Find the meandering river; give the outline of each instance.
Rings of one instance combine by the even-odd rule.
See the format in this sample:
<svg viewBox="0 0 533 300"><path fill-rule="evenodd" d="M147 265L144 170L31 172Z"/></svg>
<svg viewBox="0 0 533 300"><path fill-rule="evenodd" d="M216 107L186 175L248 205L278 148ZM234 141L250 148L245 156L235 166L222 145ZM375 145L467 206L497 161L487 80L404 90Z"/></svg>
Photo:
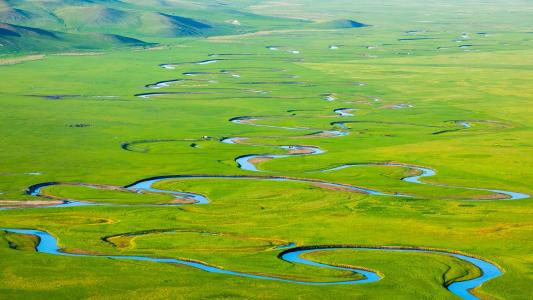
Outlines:
<svg viewBox="0 0 533 300"><path fill-rule="evenodd" d="M259 279L285 282L290 283L312 285L338 285L372 283L380 280L381 276L377 273L370 270L359 268L337 266L318 262L304 257L308 253L323 251L344 251L348 250L359 251L403 252L428 253L453 257L468 263L472 264L480 269L481 275L475 278L453 283L447 286L448 290L458 296L468 300L479 299L469 291L489 280L502 275L502 271L496 266L484 260L461 254L437 250L409 248L375 247L337 246L294 247L282 252L277 256L282 260L291 263L344 271L348 271L356 275L361 275L361 279L333 281L294 280L281 277L267 276L224 269L203 263L179 259L129 255L104 255L71 253L63 251L58 245L57 239L47 232L33 229L22 229L2 228L1 230L13 233L29 235L38 237L38 242L35 251L47 254L74 257L95 257L163 263L168 263L186 266L213 273ZM292 243L288 246L296 245Z"/></svg>
<svg viewBox="0 0 533 300"><path fill-rule="evenodd" d="M177 264L194 268L204 271L228 275L299 284L318 285L360 284L378 282L382 277L376 272L368 269L337 266L314 261L308 258L308 254L321 251L379 251L384 253L395 252L429 253L458 259L479 268L482 274L475 278L451 283L447 288L452 293L464 299L479 299L470 292L485 282L502 275L502 271L495 264L479 258L449 251L406 247L372 247L344 245L307 246L299 247L293 242L276 248L280 260L290 263L350 272L361 278L334 281L293 280L279 276L270 276L229 270L198 262L169 258L127 255L101 255L70 253L60 249L57 239L49 233L41 230L31 229L3 228L2 230L16 234L23 234L38 237L36 251L47 254L74 257L95 257ZM205 195L191 192L167 190L155 187L160 183L167 180L215 179L220 180L259 180L303 183L345 191L363 193L377 196L400 197L412 197L414 196L397 193L389 193L348 184L305 178L296 178L284 176L232 175L167 175L142 179L121 188L136 192L149 192L169 194L178 199L187 201L167 204L142 204L146 206L155 206L204 205L211 202ZM241 144L253 147L271 147L283 150L285 154L270 153L246 154L234 159L241 170L252 172L269 172L258 168L258 164L266 160L281 159L298 156L320 155L326 153L324 149L311 145L271 145L246 143L252 137L225 137L219 141L228 144ZM417 173L400 179L409 183L483 191L503 195L509 200L516 200L530 198L527 194L496 189L477 188L428 183L421 179L437 175L436 171L430 168L399 163L348 163L315 172L332 172L352 167L371 166L381 166L406 168ZM232 123L297 131L310 131L300 137L334 138L347 136L350 132L345 122L332 122L332 130L325 130L302 127L278 126L258 123L263 117L242 116L230 119ZM113 206L134 206L122 204L88 202L64 199L53 204L37 206L33 208L54 208L98 205ZM65 184L60 182L46 182L31 186L27 189L27 193L34 196L43 196L43 188L51 186ZM158 89L168 87L185 79L172 79L146 85L146 88ZM333 111L340 117L354 117L352 108L338 108ZM148 98L155 95L180 94L184 92L148 92L134 95L143 98ZM217 63L219 59L212 59L188 63L202 65ZM161 64L160 67L172 70L182 63ZM467 130L472 125L466 121L461 121L456 124ZM96 188L102 188L96 185L77 183L65 183L71 185L78 185ZM324 100L333 101L337 99L334 94L327 94ZM412 105L403 104L393 106L393 108L412 108ZM268 46L269 50L278 50L278 46ZM202 72L196 73L184 73L184 75L198 75ZM18 209L28 209L28 207L22 207Z"/></svg>

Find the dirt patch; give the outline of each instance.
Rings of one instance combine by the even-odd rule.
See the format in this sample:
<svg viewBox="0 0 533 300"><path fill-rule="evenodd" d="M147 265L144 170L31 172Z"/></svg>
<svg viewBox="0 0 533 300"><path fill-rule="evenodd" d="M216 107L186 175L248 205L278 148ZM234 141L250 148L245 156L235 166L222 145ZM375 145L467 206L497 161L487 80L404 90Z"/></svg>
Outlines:
<svg viewBox="0 0 533 300"><path fill-rule="evenodd" d="M176 198L175 200L169 202L159 203L161 205L180 204L193 204L197 202L196 200L189 198Z"/></svg>
<svg viewBox="0 0 533 300"><path fill-rule="evenodd" d="M64 183L64 185L84 186L89 187L95 187L99 189L106 190L120 191L125 192L134 193L136 192L119 186L108 185L98 184L85 184L73 183L75 184Z"/></svg>
<svg viewBox="0 0 533 300"><path fill-rule="evenodd" d="M41 55L32 55L21 57L14 58L10 58L0 59L0 65L12 65L30 61L40 60L45 58L45 55L39 54Z"/></svg>
<svg viewBox="0 0 533 300"><path fill-rule="evenodd" d="M309 135L309 137L333 137L338 136L335 133L326 131L322 131L324 132L320 132L315 134Z"/></svg>
<svg viewBox="0 0 533 300"><path fill-rule="evenodd" d="M473 197L472 198L472 199L477 200L490 200L505 199L509 199L511 198L507 195L498 193L491 193L493 194L485 195L477 195Z"/></svg>
<svg viewBox="0 0 533 300"><path fill-rule="evenodd" d="M249 160L250 163L254 165L256 165L273 159L270 157L255 157L257 158L253 158Z"/></svg>
<svg viewBox="0 0 533 300"><path fill-rule="evenodd" d="M63 201L56 200L54 201L42 201L40 200L36 201L14 200L0 200L0 208L25 208L36 207L45 206L58 205L63 203Z"/></svg>
<svg viewBox="0 0 533 300"><path fill-rule="evenodd" d="M408 168L406 174L405 172L404 178L407 177L418 176L422 174L422 172L421 171L417 169L409 168L409 166L404 166L402 167ZM379 166L379 164L377 164L375 165Z"/></svg>
<svg viewBox="0 0 533 300"><path fill-rule="evenodd" d="M334 186L326 184L318 183L314 183L315 186L326 189L331 190L338 191L342 191L361 194L367 194L363 192L358 190L351 189L347 187L338 186Z"/></svg>
<svg viewBox="0 0 533 300"><path fill-rule="evenodd" d="M246 144L246 142L245 141L249 139L247 138L236 138L232 140L234 141L233 142L236 144Z"/></svg>
<svg viewBox="0 0 533 300"><path fill-rule="evenodd" d="M310 154L314 153L314 151L313 149L305 148L290 148L288 152L290 153L288 154Z"/></svg>

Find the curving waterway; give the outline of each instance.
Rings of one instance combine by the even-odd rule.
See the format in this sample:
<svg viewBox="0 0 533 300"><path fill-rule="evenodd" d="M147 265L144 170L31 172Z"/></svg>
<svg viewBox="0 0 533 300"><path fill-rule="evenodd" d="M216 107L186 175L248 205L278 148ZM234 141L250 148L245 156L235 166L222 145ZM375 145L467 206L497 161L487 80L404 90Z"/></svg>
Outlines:
<svg viewBox="0 0 533 300"><path fill-rule="evenodd" d="M313 184L320 187L340 189L347 191L379 196L393 196L410 197L407 195L386 193L375 190L352 185L332 182L315 179L294 178L279 176L260 176L238 175L168 175L164 176L160 176L143 179L122 187L128 190L136 192L150 192L170 194L178 199L190 200L186 204L208 204L210 201L206 196L195 193L179 191L165 190L153 187L158 183L169 180L206 179L231 180L258 180L288 182L295 182ZM65 207L95 205L118 206L175 206L184 205L184 203L166 204L168 203L158 204L125 204L99 203L70 200L63 200L63 203L51 205L45 207ZM43 196L42 189L47 187L61 185L76 185L90 187L97 189L101 187L78 183L47 182L38 184L31 186L27 189L26 193L33 196Z"/></svg>
<svg viewBox="0 0 533 300"><path fill-rule="evenodd" d="M376 272L361 268L337 266L318 262L302 256L310 253L322 251L343 250L368 251L403 252L428 253L453 257L475 266L481 271L481 275L472 279L452 283L446 287L452 293L464 299L471 300L479 299L469 291L487 281L502 275L502 271L498 267L491 263L480 259L465 255L446 251L425 249L385 247L363 247L346 245L334 246L293 247L280 253L277 258L290 263L350 272L354 275L362 276L361 279L334 281L293 280L281 277L261 275L224 269L204 263L181 259L128 255L103 255L71 253L62 250L58 245L57 239L47 232L34 229L23 229L1 228L7 232L38 237L38 242L35 248L37 252L70 257L96 257L127 260L145 261L174 264L190 267L204 271L214 273L258 279L309 285L338 285L372 283L379 281L382 277ZM288 247L295 245L289 242ZM281 245L278 249L283 249Z"/></svg>
<svg viewBox="0 0 533 300"><path fill-rule="evenodd" d="M460 260L476 267L482 272L477 278L450 283L446 288L455 295L468 300L479 299L470 292L485 282L502 275L502 271L493 263L467 255L441 250L394 247L375 247L344 245L307 246L299 247L293 242L275 248L279 253L278 258L285 262L335 270L351 272L357 279L330 281L295 280L287 278L234 271L224 269L199 262L169 258L126 255L99 255L64 252L58 245L57 239L47 232L34 229L23 229L3 228L2 230L12 233L31 235L39 238L35 251L48 254L75 257L96 257L178 264L213 273L259 279L311 285L334 285L371 283L379 281L382 277L374 271L361 268L331 265L309 259L307 254L320 251L369 251L427 253L446 256ZM212 179L225 180L257 180L304 183L315 185L319 187L378 196L403 197L413 196L397 193L388 193L358 186L315 179L277 176L237 175L166 175L142 179L129 185L116 188L139 193L145 192L171 194L177 201L172 203L148 204L139 204L143 206L174 206L207 204L211 201L204 195L190 192L167 190L154 187L159 183L166 180ZM235 161L241 170L253 172L268 172L260 169L256 165L266 160L286 158L296 156L319 155L327 152L319 147L310 145L270 145L246 143L252 137L225 137L219 141L228 144L239 144L258 147L273 147L283 150L287 154L247 154L237 157ZM374 166L401 167L416 171L417 175L408 176L400 179L407 182L418 184L483 191L506 196L505 199L516 200L530 198L528 194L492 189L461 187L428 183L420 179L436 175L436 171L430 168L398 163L352 163L321 170L317 172L331 172L351 167ZM357 121L331 122L332 130L324 130L302 127L279 126L256 123L266 117L241 116L230 119L232 123L289 130L310 132L297 137L314 137L333 138L347 136L349 132L346 123L356 123ZM98 203L55 198L55 204L35 206L31 208L71 207L96 205L105 206L140 206L128 204ZM66 184L84 186L99 189L104 187L96 185L77 183L46 182L30 186L26 193L30 195L52 198L42 193L42 189L50 186ZM188 64L202 65L216 63L219 59L211 59L196 62L163 64L159 66L166 69L175 69L177 65ZM143 98L148 98L159 95L178 94L205 94L203 93L177 92L148 92L134 95ZM173 79L149 84L145 88L157 89L167 87L184 79ZM333 111L340 117L353 117L353 108L338 108ZM470 128L471 124L465 121L457 121L456 124L464 129ZM334 94L325 94L325 100L330 101L338 100ZM391 105L391 108L413 108L408 104ZM182 75L194 75L211 74L207 72L189 72ZM267 46L271 50L278 50L278 46ZM12 209L27 209L31 207L9 208ZM416 124L406 124L421 126Z"/></svg>
<svg viewBox="0 0 533 300"><path fill-rule="evenodd" d="M325 153L326 151L316 146L294 145L272 145L252 144L244 143L245 137L231 137L220 139L221 142L229 144L245 144L251 146L261 146L274 147L285 150L290 154L249 154L237 157L235 160L239 168L248 171L259 172L263 172L263 170L259 170L256 165L262 161L266 160L299 156L315 155ZM345 131L335 130L315 130L311 128L303 127L298 127L278 126L262 124L257 124L256 121L260 120L264 117L257 117L243 116L230 119L230 122L238 124L244 124L261 127L265 127L289 130L295 130L314 131L311 133L304 136L331 137L338 137L347 136L349 133Z"/></svg>
<svg viewBox="0 0 533 300"><path fill-rule="evenodd" d="M351 117L355 115L350 112L354 110L355 109L347 108L337 108L339 109L334 109L334 112L340 116L345 117Z"/></svg>
<svg viewBox="0 0 533 300"><path fill-rule="evenodd" d="M173 70L179 65L193 64L200 65L205 65L215 63L220 61L223 59L211 59L207 60L203 60L194 62L182 63L168 63L160 64L159 66L164 69Z"/></svg>
<svg viewBox="0 0 533 300"><path fill-rule="evenodd" d="M443 187L482 191L489 192L506 196L503 199L510 200L518 200L530 198L530 195L522 193L497 189L478 188L457 186L441 184L434 184L421 181L420 178L435 176L437 172L430 168L398 163L353 163L351 164L346 164L320 171L325 172L335 171L351 167L364 166L378 166L401 167L416 171L419 174L402 178L401 180L412 183ZM307 146L291 145L293 146L272 146L285 149L302 149L301 153L280 155L268 154L250 154L239 156L236 160L238 167L244 170L256 172L264 172L263 170L259 170L256 165L262 161L266 160L296 156L312 155L325 153L325 151L315 146ZM255 123L263 118L257 117L244 116L230 119L232 123L291 130L313 130L305 127L293 127L259 124ZM320 131L313 133L326 137L339 137L348 135L346 123L357 123L361 121L345 121L341 122L332 122L331 125L343 129L340 131L330 130ZM340 108L333 111L343 117L353 115L346 112L352 110L348 108ZM225 143L235 144L247 138L227 138L220 140ZM471 128L470 122L462 121L456 121L457 124L464 128ZM429 127L440 127L432 125L423 125L407 123L399 123L397 124ZM493 199L478 199L481 200L502 200L500 197ZM388 122L376 122L386 124L396 124ZM271 146L273 145L259 145L255 144L254 146Z"/></svg>
<svg viewBox="0 0 533 300"><path fill-rule="evenodd" d="M240 168L244 170L258 172L262 172L262 170L257 169L256 162L264 160L283 158L294 156L315 155L324 153L326 152L318 147L313 146L291 145L286 145L282 146L272 146L281 149L285 150L289 152L289 154L250 154L241 156L236 158L235 160ZM221 142L229 144L245 144L242 142L248 138L234 137L236 138L225 138L221 139ZM248 144L245 145L260 146L270 146L270 145Z"/></svg>
<svg viewBox="0 0 533 300"><path fill-rule="evenodd" d="M496 189L491 189L477 188L457 186L441 184L435 184L422 181L421 182L421 178L436 176L436 171L430 168L410 165L405 164L391 163L356 163L354 164L346 164L323 170L320 172L328 172L335 171L352 167L371 166L399 167L417 171L418 173L417 175L407 176L400 179L403 181L412 183L421 184L442 187L455 188L471 190L491 192L492 193L506 195L508 200L517 200L526 199L530 197L530 195L522 193L502 190Z"/></svg>

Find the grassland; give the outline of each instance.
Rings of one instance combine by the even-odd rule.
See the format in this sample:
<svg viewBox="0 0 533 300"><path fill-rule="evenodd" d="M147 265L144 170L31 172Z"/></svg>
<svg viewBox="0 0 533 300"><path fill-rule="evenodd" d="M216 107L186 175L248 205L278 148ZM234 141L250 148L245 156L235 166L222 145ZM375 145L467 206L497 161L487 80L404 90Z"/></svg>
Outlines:
<svg viewBox="0 0 533 300"><path fill-rule="evenodd" d="M164 40L165 46L153 50L118 49L95 56L46 55L41 59L0 66L0 122L2 146L0 172L1 200L48 200L25 194L26 187L41 182L60 182L123 186L147 177L176 174L257 175L237 168L235 158L244 154L284 153L268 145L312 145L328 151L324 154L276 159L259 164L265 175L318 179L416 196L412 198L375 196L325 188L306 183L225 179L189 179L164 181L157 188L200 193L211 199L209 205L157 206L95 206L63 208L0 210L0 228L34 228L47 231L59 239L60 246L71 252L187 258L238 271L320 281L354 278L346 272L289 264L278 259L276 246L291 242L301 245L347 244L427 247L467 253L496 263L506 274L481 286L475 293L485 299L527 299L532 297L533 206L531 200L476 200L495 196L489 192L413 184L399 180L410 174L408 169L371 166L322 173L314 171L347 163L399 162L437 169L437 176L423 179L436 184L497 189L533 194L531 106L533 91L533 55L526 2L512 1L504 12L494 8L503 4L495 1L481 8L477 2L449 2L447 6L404 6L403 2L389 1L385 7L366 1L358 7L339 1L325 6L315 1L281 11L265 1L237 1L232 7L265 15L265 33L220 38ZM78 298L227 299L359 298L364 299L454 299L443 285L474 276L480 271L461 261L437 254L389 253L344 250L312 254L320 262L360 266L376 270L385 277L377 283L341 286L308 286L218 275L174 265L96 258L63 257L34 253L35 238L0 232L0 299ZM87 201L121 204L153 204L173 201L168 195L131 193L119 189L103 190L61 184L45 189L46 195ZM352 29L276 28L276 18L296 17L297 11L310 20L353 19L372 26ZM330 129L338 121L347 121L349 136L336 138L310 137L303 134ZM311 128L299 131L231 123L230 119L239 116L262 116L257 124ZM186 79L161 89L146 89L147 84L174 79ZM223 144L217 140L224 137L251 137L246 144ZM339 117L332 110L343 107L355 109L352 117ZM139 99L133 95L148 92L182 92ZM187 63L219 58L219 62L202 65ZM123 143L149 141L135 144L130 152L123 149ZM173 70L159 67L164 63L180 63ZM460 128L455 121L468 121L472 128ZM137 236L126 234L145 231L151 233ZM329 94L335 95L335 101L323 100ZM450 128L462 130L433 134ZM215 20L227 18L220 11ZM413 107L394 109L402 103ZM212 56L208 54L243 54Z"/></svg>

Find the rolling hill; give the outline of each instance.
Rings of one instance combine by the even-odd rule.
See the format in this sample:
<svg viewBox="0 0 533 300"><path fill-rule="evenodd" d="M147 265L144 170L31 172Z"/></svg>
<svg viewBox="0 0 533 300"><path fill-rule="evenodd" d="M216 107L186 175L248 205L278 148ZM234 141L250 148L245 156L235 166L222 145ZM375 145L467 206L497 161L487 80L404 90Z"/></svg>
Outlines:
<svg viewBox="0 0 533 300"><path fill-rule="evenodd" d="M353 20L347 19L339 19L341 20L336 20L324 22L316 23L315 26L326 29L340 29L357 28L368 27L369 25L358 22Z"/></svg>
<svg viewBox="0 0 533 300"><path fill-rule="evenodd" d="M5 53L36 52L75 50L93 50L113 48L137 46L150 46L150 44L140 40L124 36L111 34L93 33L78 34L50 31L37 28L16 25L5 23L0 23L0 52Z"/></svg>
<svg viewBox="0 0 533 300"><path fill-rule="evenodd" d="M48 51L55 51L118 47L132 45L149 45L142 40L171 42L176 38L202 38L216 35L241 34L264 30L274 30L282 28L300 28L305 27L333 29L354 28L368 26L352 20L340 20L318 23L307 20L258 15L241 9L236 5L207 1L165 0L64 0L34 0L30 1L14 0L0 0L0 20L3 29L0 38L0 53ZM84 39L89 36L96 41L88 45Z"/></svg>

